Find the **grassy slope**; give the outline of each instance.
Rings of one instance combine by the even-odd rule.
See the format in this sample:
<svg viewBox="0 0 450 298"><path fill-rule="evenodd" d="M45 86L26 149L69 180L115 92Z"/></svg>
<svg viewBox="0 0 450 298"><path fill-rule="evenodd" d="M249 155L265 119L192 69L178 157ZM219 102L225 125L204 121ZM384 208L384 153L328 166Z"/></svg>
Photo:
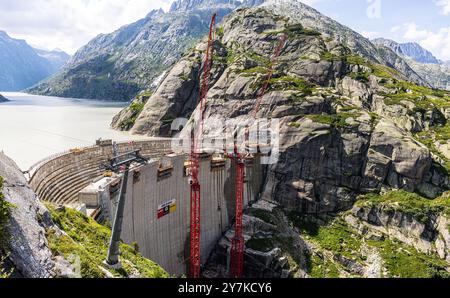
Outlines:
<svg viewBox="0 0 450 298"><path fill-rule="evenodd" d="M342 256L354 262L362 264L367 258L362 249L363 245L371 249L375 249L381 256L386 272L385 277L414 278L422 278L449 277L449 273L446 271L447 263L434 254L427 255L418 251L413 247L389 239L381 240L364 240L362 236L355 231L342 220L338 218L324 225L319 225L293 213L288 216L294 224L301 232L302 236L316 245L320 248L319 252L310 257L309 268L309 273L312 277L319 278L331 278L340 276L339 271L346 271L352 276L350 272L332 258L325 256Z"/></svg>
<svg viewBox="0 0 450 298"><path fill-rule="evenodd" d="M106 268L102 263L106 258L108 245L111 233L109 229L97 223L92 219L74 210L67 208L57 211L53 206L48 206L54 221L69 236L57 236L54 231L48 231L47 236L50 248L54 254L62 255L67 258L74 254L79 256L81 261L81 274L83 278L100 278L105 276L100 267ZM153 262L143 257L137 252L135 248L122 243L120 247L123 270L112 271L113 275L119 277L127 277L132 273L139 272L139 277L152 278L157 278L168 277L168 274L159 266Z"/></svg>
<svg viewBox="0 0 450 298"><path fill-rule="evenodd" d="M411 193L401 190L397 191L390 191L383 195L375 194L369 194L360 196L357 206L378 206L386 208L387 207L399 211L403 213L412 215L421 222L423 222L427 220L431 214L438 214L442 213L450 216L450 193L446 192L440 197L436 199L427 199L415 193Z"/></svg>

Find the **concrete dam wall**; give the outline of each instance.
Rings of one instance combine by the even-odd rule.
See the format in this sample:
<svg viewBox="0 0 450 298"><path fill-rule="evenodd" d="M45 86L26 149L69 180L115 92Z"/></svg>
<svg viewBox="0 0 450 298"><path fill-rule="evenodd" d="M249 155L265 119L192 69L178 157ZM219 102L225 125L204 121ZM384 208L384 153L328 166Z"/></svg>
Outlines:
<svg viewBox="0 0 450 298"><path fill-rule="evenodd" d="M189 178L186 171L186 155L172 154L170 138L118 144L117 149L118 154L140 149L142 155L150 159L148 164L132 169L129 175L122 238L127 243L136 242L142 255L156 262L173 275L181 275L187 272L189 254L190 198ZM104 177L105 170L100 168L114 155L112 143L102 142L94 146L73 150L56 155L38 163L29 170L29 182L41 200L53 203L76 206L83 204L99 219L113 222L120 189L121 176ZM201 262L205 263L217 242L232 225L235 212L235 194L236 180L234 163L227 159L214 158L210 155L202 157L200 164L201 198ZM246 182L244 190L245 206L258 198L265 179L264 166L260 164L259 156L246 161Z"/></svg>
<svg viewBox="0 0 450 298"><path fill-rule="evenodd" d="M137 242L142 255L158 263L171 274L181 275L186 273L189 255L190 199L190 188L185 167L186 156L180 155L165 156L163 162L164 166L170 165L170 174L161 170L161 161L155 161L133 170L129 175L122 238L127 243ZM217 242L231 225L235 212L235 171L230 160L216 161L210 157L203 158L200 165L201 197L201 262L205 263ZM261 164L254 159L249 161L246 167L247 179L244 195L246 206L257 198L261 189L263 180L263 173ZM101 197L103 209L107 210L109 219L112 223L119 192L117 186L114 192L110 186ZM167 208L166 212L161 213L161 208Z"/></svg>

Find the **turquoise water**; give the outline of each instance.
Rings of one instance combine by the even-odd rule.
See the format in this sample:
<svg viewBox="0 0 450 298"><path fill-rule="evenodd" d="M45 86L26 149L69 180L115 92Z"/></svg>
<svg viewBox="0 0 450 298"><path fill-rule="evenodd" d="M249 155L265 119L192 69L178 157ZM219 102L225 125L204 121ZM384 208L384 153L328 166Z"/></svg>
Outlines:
<svg viewBox="0 0 450 298"><path fill-rule="evenodd" d="M124 141L134 139L140 139L144 137L132 136L125 132L120 132L110 129L111 119L127 104L123 103L106 102L28 95L30 94L1 92L1 94L12 101L5 103L0 103L0 151L2 150L9 156L24 170L29 168L32 164L50 155L77 147L93 145L98 138L111 139L118 141Z"/></svg>

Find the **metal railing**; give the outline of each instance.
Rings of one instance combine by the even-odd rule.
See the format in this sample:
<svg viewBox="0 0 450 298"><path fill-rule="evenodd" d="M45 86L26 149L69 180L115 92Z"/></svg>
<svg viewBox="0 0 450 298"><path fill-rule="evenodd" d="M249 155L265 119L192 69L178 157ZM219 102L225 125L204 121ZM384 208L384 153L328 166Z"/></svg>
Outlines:
<svg viewBox="0 0 450 298"><path fill-rule="evenodd" d="M69 149L62 152L51 155L37 162L31 166L29 168L25 173L28 174L28 181L31 182L38 171L43 167L49 163L54 161L56 159L61 158L65 156L74 154L73 149ZM140 140L116 142L118 146L128 145L141 144L156 142L168 142L170 148L170 139L160 138L154 138L156 139L144 140ZM77 148L83 151L86 151L98 148L98 149L102 147L98 145L92 145L92 146ZM163 150L166 147L164 146Z"/></svg>

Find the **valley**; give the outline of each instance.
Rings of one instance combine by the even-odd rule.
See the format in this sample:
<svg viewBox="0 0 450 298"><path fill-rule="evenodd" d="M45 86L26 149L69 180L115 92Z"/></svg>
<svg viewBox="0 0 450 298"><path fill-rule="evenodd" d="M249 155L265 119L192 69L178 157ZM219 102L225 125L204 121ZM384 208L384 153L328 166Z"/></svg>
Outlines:
<svg viewBox="0 0 450 298"><path fill-rule="evenodd" d="M22 93L3 93L10 101L0 104L0 123L2 140L0 149L13 158L19 165L22 170L26 170L32 165L40 160L52 155L78 147L93 145L98 138L111 138L118 141L122 141L143 138L138 136L131 136L127 133L118 132L108 128L112 116L123 108L124 104L109 102L103 102L61 98L35 96Z"/></svg>

